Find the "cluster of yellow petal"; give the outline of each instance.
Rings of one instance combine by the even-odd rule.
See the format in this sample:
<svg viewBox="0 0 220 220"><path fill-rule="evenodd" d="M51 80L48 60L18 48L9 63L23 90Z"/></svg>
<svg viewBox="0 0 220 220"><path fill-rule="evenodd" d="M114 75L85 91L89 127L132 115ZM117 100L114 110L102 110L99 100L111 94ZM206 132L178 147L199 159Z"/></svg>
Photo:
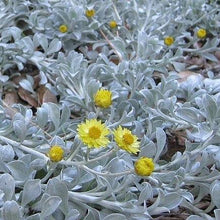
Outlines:
<svg viewBox="0 0 220 220"><path fill-rule="evenodd" d="M117 22L115 20L111 20L109 23L109 27L113 29L117 27Z"/></svg>
<svg viewBox="0 0 220 220"><path fill-rule="evenodd" d="M62 160L63 158L64 150L62 149L63 148L57 145L55 145L51 147L48 154L49 157L52 162L58 162Z"/></svg>
<svg viewBox="0 0 220 220"><path fill-rule="evenodd" d="M144 157L139 158L135 163L134 166L136 174L142 176L150 176L154 169L154 163L152 159L153 158Z"/></svg>
<svg viewBox="0 0 220 220"><path fill-rule="evenodd" d="M98 148L102 146L107 146L109 142L107 136L110 133L108 128L102 122L95 119L86 120L86 122L79 124L77 129L79 137L84 144L91 148ZM137 154L140 148L139 143L137 140L138 139L136 135L132 134L132 132L126 128L119 127L113 131L114 139L120 148L127 151L127 152ZM142 176L150 176L154 169L154 163L152 158L142 157L135 162L134 167L136 174ZM61 146L55 145L49 149L48 156L52 162L58 162L63 159L64 151Z"/></svg>
<svg viewBox="0 0 220 220"><path fill-rule="evenodd" d="M136 135L133 135L131 131L126 128L122 128L120 125L116 130L113 131L114 137L114 139L118 146L122 149L128 151L126 152L137 154L138 151L139 153L140 143L136 140L138 139Z"/></svg>
<svg viewBox="0 0 220 220"><path fill-rule="evenodd" d="M197 37L200 38L205 38L207 34L206 30L204 29L199 29L197 32Z"/></svg>
<svg viewBox="0 0 220 220"><path fill-rule="evenodd" d="M201 39L205 38L207 35L207 31L206 30L201 28L202 29L198 29L198 31L196 33L197 37ZM174 42L174 38L172 36L168 36L164 38L164 44L168 46L171 46Z"/></svg>
<svg viewBox="0 0 220 220"><path fill-rule="evenodd" d="M96 94L94 96L94 101L96 105L97 106L103 108L108 108L112 103L112 92L108 90L107 90L102 89L98 90Z"/></svg>
<svg viewBox="0 0 220 220"><path fill-rule="evenodd" d="M166 46L171 46L174 42L174 38L171 36L167 36L164 40L164 44L168 45Z"/></svg>
<svg viewBox="0 0 220 220"><path fill-rule="evenodd" d="M98 148L106 146L109 142L109 140L106 136L109 134L109 130L102 122L95 119L90 119L92 120L86 120L86 122L84 123L79 124L77 129L80 140L86 145L90 148Z"/></svg>
<svg viewBox="0 0 220 220"><path fill-rule="evenodd" d="M106 146L109 142L109 140L106 136L110 133L106 125L96 119L92 119L90 120L86 120L86 122L79 124L77 129L80 140L86 145L90 148L98 148L102 146ZM118 128L113 131L115 141L119 147L120 148L127 151L127 152L136 154L139 152L140 144L136 135L133 135L131 131L126 128L122 128L120 125Z"/></svg>
<svg viewBox="0 0 220 220"><path fill-rule="evenodd" d="M59 30L61 33L66 33L68 31L68 27L67 26L63 24L64 25L60 25Z"/></svg>
<svg viewBox="0 0 220 220"><path fill-rule="evenodd" d="M90 9L86 10L86 12L85 13L88 18L90 18L94 16L95 14L95 10L93 9L88 10Z"/></svg>

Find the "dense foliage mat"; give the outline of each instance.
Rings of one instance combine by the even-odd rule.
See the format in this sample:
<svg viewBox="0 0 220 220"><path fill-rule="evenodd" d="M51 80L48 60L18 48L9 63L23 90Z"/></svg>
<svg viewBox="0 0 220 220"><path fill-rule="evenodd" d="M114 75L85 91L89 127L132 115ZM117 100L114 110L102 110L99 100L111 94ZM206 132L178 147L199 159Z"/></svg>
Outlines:
<svg viewBox="0 0 220 220"><path fill-rule="evenodd" d="M121 220L170 219L207 220L220 219L220 83L219 75L220 65L219 43L220 9L218 1L192 0L108 0L0 0L0 89L1 93L0 108L0 220L110 220L114 219Z"/></svg>

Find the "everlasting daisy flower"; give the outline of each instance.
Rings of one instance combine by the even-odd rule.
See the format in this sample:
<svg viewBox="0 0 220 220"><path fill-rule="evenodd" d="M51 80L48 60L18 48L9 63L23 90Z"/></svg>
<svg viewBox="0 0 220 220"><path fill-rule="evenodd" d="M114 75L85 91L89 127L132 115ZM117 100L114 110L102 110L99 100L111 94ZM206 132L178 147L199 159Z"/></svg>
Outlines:
<svg viewBox="0 0 220 220"><path fill-rule="evenodd" d="M134 166L136 174L142 176L150 176L154 169L154 163L152 159L153 158L144 157L139 158L135 163Z"/></svg>
<svg viewBox="0 0 220 220"><path fill-rule="evenodd" d="M92 120L86 120L86 122L84 123L79 124L77 129L79 137L83 143L89 147L90 148L98 148L106 146L109 143L109 139L106 137L109 133L109 131L107 127L99 121L95 119L90 119Z"/></svg>
<svg viewBox="0 0 220 220"><path fill-rule="evenodd" d="M63 24L63 26L62 24L59 28L59 31L62 33L66 33L68 31L68 27L67 26Z"/></svg>
<svg viewBox="0 0 220 220"><path fill-rule="evenodd" d="M113 20L109 22L109 27L113 29L117 27L117 22Z"/></svg>
<svg viewBox="0 0 220 220"><path fill-rule="evenodd" d="M200 38L205 38L207 34L206 30L204 29L199 29L197 32L197 37Z"/></svg>
<svg viewBox="0 0 220 220"><path fill-rule="evenodd" d="M168 46L171 46L174 42L174 38L171 36L167 36L169 37L164 38L164 44Z"/></svg>
<svg viewBox="0 0 220 220"><path fill-rule="evenodd" d="M94 101L96 105L102 108L108 108L112 103L112 92L108 90L101 89L99 90L98 90L96 94L94 96Z"/></svg>
<svg viewBox="0 0 220 220"><path fill-rule="evenodd" d="M136 135L133 135L131 131L125 128L123 128L120 126L115 130L113 131L114 137L114 139L119 147L122 149L126 150L127 152L137 154L140 150L139 151L140 146L139 142L136 140L138 139Z"/></svg>
<svg viewBox="0 0 220 220"><path fill-rule="evenodd" d="M48 154L49 157L52 162L58 162L62 160L63 158L64 150L62 149L63 148L57 145L53 146L52 146L49 151Z"/></svg>
<svg viewBox="0 0 220 220"><path fill-rule="evenodd" d="M95 10L93 9L89 10L85 10L87 11L85 12L86 16L90 18L94 16L95 14Z"/></svg>

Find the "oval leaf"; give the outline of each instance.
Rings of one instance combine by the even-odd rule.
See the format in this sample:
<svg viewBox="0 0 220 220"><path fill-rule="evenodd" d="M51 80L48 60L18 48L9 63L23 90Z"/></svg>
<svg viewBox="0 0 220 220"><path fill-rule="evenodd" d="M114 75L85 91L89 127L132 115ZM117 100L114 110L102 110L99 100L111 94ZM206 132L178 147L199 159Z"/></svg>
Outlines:
<svg viewBox="0 0 220 220"><path fill-rule="evenodd" d="M158 160L165 146L166 142L166 133L162 130L164 129L158 128L156 128L156 132L157 148L156 154L154 160L155 161L157 161L157 158Z"/></svg>
<svg viewBox="0 0 220 220"><path fill-rule="evenodd" d="M24 79L19 82L19 83L22 88L32 93L34 93L34 92L31 82L26 79Z"/></svg>
<svg viewBox="0 0 220 220"><path fill-rule="evenodd" d="M59 127L60 123L60 110L58 106L59 105L57 105L53 103L44 103L43 106L44 107L47 109L48 113L49 116L56 129Z"/></svg>
<svg viewBox="0 0 220 220"><path fill-rule="evenodd" d="M61 49L62 45L61 41L60 41L56 38L54 39L53 39L49 45L47 52L47 55L57 52Z"/></svg>
<svg viewBox="0 0 220 220"><path fill-rule="evenodd" d="M11 200L14 195L15 191L15 182L12 176L11 175L6 173L6 174L1 175L0 178L0 188L4 193L5 194L4 197L5 200Z"/></svg>
<svg viewBox="0 0 220 220"><path fill-rule="evenodd" d="M37 124L42 128L47 124L48 120L48 114L46 109L42 108L38 108L37 111Z"/></svg>
<svg viewBox="0 0 220 220"><path fill-rule="evenodd" d="M4 203L2 211L2 215L4 220L18 220L22 219L20 217L19 207L18 204L14 201L8 201Z"/></svg>
<svg viewBox="0 0 220 220"><path fill-rule="evenodd" d="M161 199L161 204L160 202L159 206L163 207L163 206L171 210L179 206L183 199L182 196L178 195L180 194L174 193L170 193L166 195Z"/></svg>
<svg viewBox="0 0 220 220"><path fill-rule="evenodd" d="M41 187L40 180L28 180L24 185L24 187L22 195L22 203L21 201L22 206L24 206L30 202L36 199L41 193Z"/></svg>
<svg viewBox="0 0 220 220"><path fill-rule="evenodd" d="M48 216L52 214L59 206L62 201L60 197L56 196L51 196L43 202L42 207L41 218L43 219Z"/></svg>
<svg viewBox="0 0 220 220"><path fill-rule="evenodd" d="M211 193L210 192L212 200L214 204L215 204L218 209L220 208L220 181L216 181L211 185L210 189Z"/></svg>
<svg viewBox="0 0 220 220"><path fill-rule="evenodd" d="M62 199L62 203L60 204L60 208L64 214L67 214L68 212L68 190L66 185L61 181L57 179L53 178L54 179L50 179L47 185L47 187L46 192L52 196L57 196Z"/></svg>
<svg viewBox="0 0 220 220"><path fill-rule="evenodd" d="M15 180L25 181L28 177L30 175L30 171L26 164L22 161L20 160L16 160L18 161L13 161L7 164L8 169L12 172L11 173Z"/></svg>
<svg viewBox="0 0 220 220"><path fill-rule="evenodd" d="M14 151L12 147L13 146L7 145L0 145L0 159L5 162L8 162L13 160L15 155Z"/></svg>

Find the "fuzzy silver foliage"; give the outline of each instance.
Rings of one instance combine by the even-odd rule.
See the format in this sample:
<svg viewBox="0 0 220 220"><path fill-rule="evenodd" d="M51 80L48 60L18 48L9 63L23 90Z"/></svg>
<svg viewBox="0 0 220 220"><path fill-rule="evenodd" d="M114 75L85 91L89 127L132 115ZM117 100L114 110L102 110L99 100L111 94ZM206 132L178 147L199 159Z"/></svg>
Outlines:
<svg viewBox="0 0 220 220"><path fill-rule="evenodd" d="M220 92L219 81L210 77L204 80L200 75L192 76L183 82L178 80L178 73L186 68L183 61L186 53L216 62L216 58L213 54L219 44L219 6L217 1L193 0L146 0L133 1L115 0L111 1L89 0L1 0L0 5L0 66L1 70L0 83L0 90L17 88L10 82L10 77L21 74L27 64L31 64L38 69L40 76L40 83L60 98L59 103L43 103L34 114L27 106L19 104L12 106L17 113L10 117L2 99L0 111L0 220L108 220L112 219L123 220L146 220L172 211L177 212L181 207L193 213L187 220L207 219L212 220L220 218L220 133L219 129L220 119ZM108 128L113 129L120 125L129 128L141 141L140 153L136 156L118 149L113 140L106 148L88 150L77 137L77 125L87 119L97 118L105 122ZM167 152L168 139L175 131L186 130L185 150L176 152L169 161L163 159L163 155ZM143 156L154 158L155 170L149 177L140 177L134 173L134 161ZM95 106L93 97L101 86L113 92L113 103L108 109L100 109ZM65 150L64 159L57 163L51 162L47 154L52 145L59 145ZM198 28L205 28L213 38L207 38L203 46L199 48L192 47L198 40L195 34ZM38 96L33 88L34 82L33 77L27 74L25 79L20 81L19 86L31 93L33 97ZM205 196L210 196L211 202L204 211L197 206ZM168 47L162 41L167 35L175 38L174 44ZM95 8L95 17L91 19L85 16L85 10ZM108 25L110 20L116 20L118 26L117 30L111 30ZM65 34L59 31L59 25L67 24L68 30ZM157 84L153 77L154 72L160 73L161 80ZM215 217L208 215L213 209ZM199 66L193 65L194 70Z"/></svg>

